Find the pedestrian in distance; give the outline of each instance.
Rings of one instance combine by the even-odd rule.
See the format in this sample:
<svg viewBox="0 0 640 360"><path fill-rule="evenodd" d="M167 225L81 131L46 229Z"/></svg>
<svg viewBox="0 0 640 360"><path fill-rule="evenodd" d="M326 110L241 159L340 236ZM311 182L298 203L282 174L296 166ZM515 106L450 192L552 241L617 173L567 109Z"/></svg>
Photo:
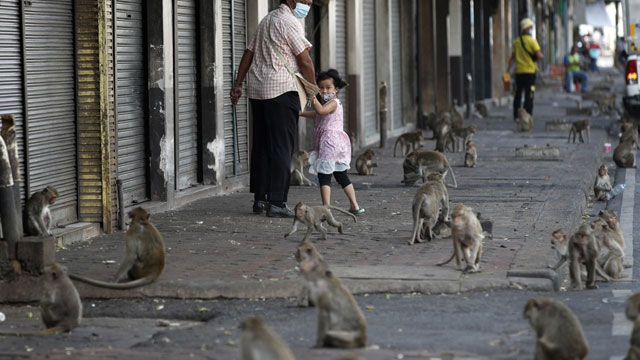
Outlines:
<svg viewBox="0 0 640 360"><path fill-rule="evenodd" d="M343 115L343 107L336 94L348 84L340 76L337 70L330 69L325 72L321 72L316 79L320 89L320 94L312 99L313 111L302 111L299 115L310 118L315 118L314 137L314 149L310 155L309 163L311 164L309 172L318 175L320 186L321 197L323 205L330 205L331 189L331 179L332 173L336 180L342 187L350 203L350 212L357 215L365 213L365 209L360 207L357 202L353 185L346 172L350 169L351 147L349 136L344 132Z"/></svg>
<svg viewBox="0 0 640 360"><path fill-rule="evenodd" d="M521 35L514 40L512 48L512 54L508 63L507 73L509 73L515 61L515 78L516 86L515 95L513 103L513 116L516 121L521 103L521 97L524 91L525 100L524 101L524 109L531 115L533 115L533 103L534 97L536 76L538 69L536 61L543 58L543 54L540 51L540 46L536 40L532 35L534 24L532 20L528 18L524 18L520 22Z"/></svg>
<svg viewBox="0 0 640 360"><path fill-rule="evenodd" d="M301 105L294 73L298 72L315 87L315 71L309 52L312 45L305 37L304 29L300 20L306 17L313 0L282 0L281 5L263 18L242 57L231 93L231 99L235 105L242 95L242 83L247 76L247 96L251 102L253 134L251 152L250 190L254 195L253 213L265 212L268 217L293 217L293 211L286 206L290 177L290 164L294 149L294 142L297 131L297 123Z"/></svg>
<svg viewBox="0 0 640 360"><path fill-rule="evenodd" d="M582 60L580 54L579 54L577 45L573 45L571 49L570 54L567 54L564 59L565 71L565 89L567 92L571 92L571 87L574 78L578 80L580 84L580 91L583 92L587 91L588 81L588 76L585 72L581 71L581 66Z"/></svg>

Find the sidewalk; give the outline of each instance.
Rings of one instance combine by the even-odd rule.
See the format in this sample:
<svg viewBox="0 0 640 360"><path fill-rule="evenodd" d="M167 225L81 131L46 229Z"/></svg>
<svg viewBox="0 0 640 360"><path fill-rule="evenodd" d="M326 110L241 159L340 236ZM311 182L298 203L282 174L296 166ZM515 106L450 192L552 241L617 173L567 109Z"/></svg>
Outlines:
<svg viewBox="0 0 640 360"><path fill-rule="evenodd" d="M354 293L391 292L452 293L471 290L505 288L515 285L505 274L509 269L543 269L555 259L549 246L550 233L559 227L570 231L579 223L598 167L602 160L603 143L607 140L604 129L611 120L604 117L592 119L591 144L567 144L567 132L544 132L546 121L564 119L569 121L582 120L589 115L565 115L575 112L576 103L572 97L551 89L538 91L534 112L535 128L533 133L515 133L510 106L492 109L490 118L465 120L465 126L473 123L479 128L474 138L478 151L477 168L463 168L463 153L446 153L455 173L459 188L448 188L452 205L462 201L493 222L493 238L485 239L480 273L465 275L455 269L455 261L441 268L434 265L450 257L452 247L450 239L437 239L430 243L407 245L412 229L411 202L418 185L408 186L401 184L403 157L392 158L394 139L388 139L386 149L374 149L379 167L374 170L375 176L357 176L354 168L349 172L360 204L367 212L355 222L340 213L335 216L346 225L344 236L331 227L328 240L323 241L317 232L311 237L334 271ZM143 288L125 291L107 290L76 283L82 297L96 298L123 297L227 298L290 297L297 294L301 285L293 253L304 234L304 228L285 240L283 236L291 227L292 219L274 219L251 213L252 194L245 190L231 195L202 199L178 210L153 215L151 219L163 235L167 248L167 264L158 282ZM109 281L116 271L123 247L122 232L98 237L89 242L76 244L57 252L57 261L67 266L71 272ZM558 161L515 158L515 147L555 145L562 155ZM317 206L321 202L318 187L291 187L288 204L291 208L300 200ZM334 181L332 204L347 209L349 201ZM3 291L0 301L10 301L26 295L20 286L11 286L10 291ZM551 289L551 282L545 279L517 280L536 289ZM436 141L424 141L425 149L433 149Z"/></svg>

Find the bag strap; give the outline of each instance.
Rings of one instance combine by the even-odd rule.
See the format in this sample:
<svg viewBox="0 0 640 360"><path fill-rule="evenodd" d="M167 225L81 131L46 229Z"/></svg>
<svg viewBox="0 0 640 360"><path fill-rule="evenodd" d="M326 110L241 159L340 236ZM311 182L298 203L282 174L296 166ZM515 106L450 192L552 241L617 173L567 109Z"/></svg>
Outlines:
<svg viewBox="0 0 640 360"><path fill-rule="evenodd" d="M530 53L527 49L523 40L523 36L525 35L522 35L519 37L522 45L523 50L529 55L534 62L536 61L536 57L535 59L534 56L535 54Z"/></svg>

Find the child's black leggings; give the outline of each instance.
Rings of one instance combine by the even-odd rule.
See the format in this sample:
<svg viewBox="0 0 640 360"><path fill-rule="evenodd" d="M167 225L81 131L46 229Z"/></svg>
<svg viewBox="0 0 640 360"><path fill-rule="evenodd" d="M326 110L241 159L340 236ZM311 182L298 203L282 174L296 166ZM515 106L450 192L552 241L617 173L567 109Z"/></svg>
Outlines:
<svg viewBox="0 0 640 360"><path fill-rule="evenodd" d="M352 183L351 182L347 174L347 170L339 172L334 172L333 175L338 183L344 188ZM331 174L318 173L318 177L320 186L325 186L323 185L330 186L331 184Z"/></svg>

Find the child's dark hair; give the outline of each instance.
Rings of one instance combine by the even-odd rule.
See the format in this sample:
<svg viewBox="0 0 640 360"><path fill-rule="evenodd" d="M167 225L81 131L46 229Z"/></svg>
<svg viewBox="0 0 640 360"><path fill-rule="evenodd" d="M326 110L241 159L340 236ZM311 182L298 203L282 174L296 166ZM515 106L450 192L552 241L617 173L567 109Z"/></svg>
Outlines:
<svg viewBox="0 0 640 360"><path fill-rule="evenodd" d="M348 83L341 78L339 72L335 69L330 69L324 72L320 72L317 77L316 82L322 81L323 80L332 79L335 87L339 89L341 89L349 85L348 84Z"/></svg>

